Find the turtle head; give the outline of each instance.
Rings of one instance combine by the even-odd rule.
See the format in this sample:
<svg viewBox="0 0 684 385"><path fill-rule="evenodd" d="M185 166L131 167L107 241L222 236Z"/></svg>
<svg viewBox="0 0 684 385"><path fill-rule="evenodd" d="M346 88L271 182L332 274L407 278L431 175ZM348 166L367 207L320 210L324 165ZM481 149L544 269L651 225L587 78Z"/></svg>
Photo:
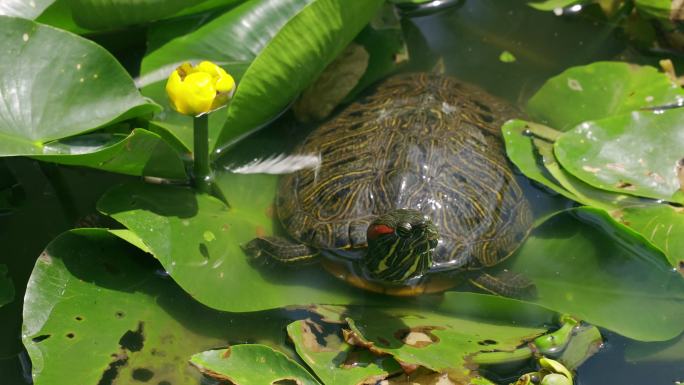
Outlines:
<svg viewBox="0 0 684 385"><path fill-rule="evenodd" d="M424 275L430 268L432 264L432 252L438 243L439 237L437 229L432 222L417 210L398 209L382 215L370 224L367 231L368 251L363 263L366 270L371 278L391 284L403 284L412 278Z"/></svg>

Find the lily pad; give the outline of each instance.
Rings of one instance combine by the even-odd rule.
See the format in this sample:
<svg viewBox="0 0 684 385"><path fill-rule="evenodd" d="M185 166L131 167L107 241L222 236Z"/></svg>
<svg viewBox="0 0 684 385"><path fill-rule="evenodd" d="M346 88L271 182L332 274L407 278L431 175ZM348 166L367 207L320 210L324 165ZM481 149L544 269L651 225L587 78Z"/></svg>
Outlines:
<svg viewBox="0 0 684 385"><path fill-rule="evenodd" d="M684 331L684 278L671 268L665 256L642 237L615 221L602 210L590 208L580 208L559 213L537 228L512 259L509 268L528 277L537 287L537 297L533 302L561 313L567 313L630 338L645 341L661 341L673 338Z"/></svg>
<svg viewBox="0 0 684 385"><path fill-rule="evenodd" d="M44 10L52 4L56 0L33 0L29 1L25 0L3 0L0 4L0 15L19 17L26 19L34 19L40 15Z"/></svg>
<svg viewBox="0 0 684 385"><path fill-rule="evenodd" d="M684 238L680 235L684 233L684 210L680 207L676 207L664 204L649 205L626 207L615 213L614 216L622 223L640 233L649 241L660 249L667 257L671 265L679 270L684 276Z"/></svg>
<svg viewBox="0 0 684 385"><path fill-rule="evenodd" d="M255 385L272 384L288 380L292 381L299 385L321 385L318 381L304 368L280 352L263 345L249 344L251 345L237 345L228 349L207 351L193 355L190 362L203 373L215 379L232 383L238 385Z"/></svg>
<svg viewBox="0 0 684 385"><path fill-rule="evenodd" d="M620 62L598 62L587 65L571 68L548 80L536 94L528 102L527 111L533 119L563 132L585 121L601 119L613 115L626 113L639 109L675 104L684 101L684 91L666 75L649 66L641 66Z"/></svg>
<svg viewBox="0 0 684 385"><path fill-rule="evenodd" d="M357 316L347 319L352 332L346 339L380 353L389 354L404 365L419 365L437 372L448 372L451 379L465 383L472 377L478 377L475 364L479 353L492 351L513 352L521 345L544 333L546 329L489 322L485 320L473 320L457 318L423 310L418 316L415 311L398 309L376 309L366 309Z"/></svg>
<svg viewBox="0 0 684 385"><path fill-rule="evenodd" d="M154 111L157 107L141 97L130 78L123 68L108 52L90 41L60 30L23 19L0 16L0 67L4 69L0 74L0 94L5 102L0 110L0 156L41 155L45 143L93 130L111 123Z"/></svg>
<svg viewBox="0 0 684 385"><path fill-rule="evenodd" d="M0 307L4 305L13 301L14 297L14 287L11 278L7 274L8 270L6 265L0 264Z"/></svg>
<svg viewBox="0 0 684 385"><path fill-rule="evenodd" d="M273 234L273 201L276 177L264 175L241 175L231 174L220 177L219 182L230 204L230 209L217 199L206 195L197 195L189 188L134 183L116 187L104 195L98 204L98 209L123 224L138 237L161 263L174 280L197 300L213 308L231 311L253 311L293 305L307 305L313 303L343 304L385 300L386 297L369 295L330 276L318 266L287 268L280 266L251 266L241 247L259 234ZM251 293L247 297L239 293Z"/></svg>
<svg viewBox="0 0 684 385"><path fill-rule="evenodd" d="M583 123L561 136L555 143L555 155L566 170L587 183L600 189L639 196L678 202L684 202L684 138L681 128L684 123L684 109L634 112Z"/></svg>
<svg viewBox="0 0 684 385"><path fill-rule="evenodd" d="M228 118L218 140L219 148L250 131L263 125L278 115L301 91L305 89L363 28L371 19L382 4L383 0L314 0L288 21L258 55L249 67L242 78L228 109Z"/></svg>
<svg viewBox="0 0 684 385"><path fill-rule="evenodd" d="M193 300L165 275L153 259L102 229L81 229L64 233L51 242L37 261L28 284L24 305L22 338L31 358L34 382L38 384L62 384L65 380L77 384L118 383L170 383L178 385L200 385L201 377L187 363L193 352L222 347L240 341L248 340L278 345L284 343L282 328L293 319L283 311L238 315L213 311ZM259 328L253 328L258 321Z"/></svg>
<svg viewBox="0 0 684 385"><path fill-rule="evenodd" d="M40 160L69 165L86 166L107 171L139 176L143 175L164 178L182 180L186 179L185 167L177 152L157 135L144 129L134 129L129 135L120 134L93 133L46 143L42 149L43 155L36 155L32 157Z"/></svg>
<svg viewBox="0 0 684 385"><path fill-rule="evenodd" d="M376 383L389 375L403 371L401 366L389 356L379 357L364 349L357 349L343 341L339 327L329 331L325 330L323 325L308 319L294 322L287 326L288 334L293 342L300 357L316 374L324 384L349 385Z"/></svg>

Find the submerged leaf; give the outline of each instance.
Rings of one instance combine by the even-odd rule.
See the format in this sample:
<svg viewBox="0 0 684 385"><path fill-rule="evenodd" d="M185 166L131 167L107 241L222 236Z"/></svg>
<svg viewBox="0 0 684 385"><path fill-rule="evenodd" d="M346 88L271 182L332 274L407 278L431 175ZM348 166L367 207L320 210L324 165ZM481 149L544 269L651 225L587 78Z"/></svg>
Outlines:
<svg viewBox="0 0 684 385"><path fill-rule="evenodd" d="M287 380L292 381L299 385L321 385L316 379L301 366L280 352L264 345L236 345L224 350L211 350L193 355L190 362L204 374L212 378L223 381L228 381L237 385L257 385L272 384Z"/></svg>
<svg viewBox="0 0 684 385"><path fill-rule="evenodd" d="M605 211L589 208L582 208L559 213L537 228L512 259L510 269L526 276L535 283L538 295L534 302L555 311L570 314L578 318L634 339L645 341L661 341L671 339L684 331L684 278L673 270L662 253L629 229L617 223Z"/></svg>

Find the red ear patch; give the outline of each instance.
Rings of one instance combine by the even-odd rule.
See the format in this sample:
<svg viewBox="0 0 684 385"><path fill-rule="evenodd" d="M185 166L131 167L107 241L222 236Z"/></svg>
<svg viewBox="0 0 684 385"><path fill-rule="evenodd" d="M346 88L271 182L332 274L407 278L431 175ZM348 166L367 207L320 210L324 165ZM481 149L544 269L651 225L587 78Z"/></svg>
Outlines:
<svg viewBox="0 0 684 385"><path fill-rule="evenodd" d="M385 234L394 233L395 229L389 226L382 224L377 224L379 225L374 225L369 227L367 231L367 239L372 240L370 239L375 239L381 235Z"/></svg>

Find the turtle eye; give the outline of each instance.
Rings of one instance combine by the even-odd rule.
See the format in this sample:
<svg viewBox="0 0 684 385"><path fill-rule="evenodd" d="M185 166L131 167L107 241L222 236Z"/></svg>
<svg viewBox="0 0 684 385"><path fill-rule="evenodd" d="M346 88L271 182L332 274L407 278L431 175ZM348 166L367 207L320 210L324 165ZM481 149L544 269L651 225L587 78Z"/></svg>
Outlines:
<svg viewBox="0 0 684 385"><path fill-rule="evenodd" d="M409 222L404 222L399 224L398 223L397 230L398 235L404 237L410 235L412 230L412 226Z"/></svg>

